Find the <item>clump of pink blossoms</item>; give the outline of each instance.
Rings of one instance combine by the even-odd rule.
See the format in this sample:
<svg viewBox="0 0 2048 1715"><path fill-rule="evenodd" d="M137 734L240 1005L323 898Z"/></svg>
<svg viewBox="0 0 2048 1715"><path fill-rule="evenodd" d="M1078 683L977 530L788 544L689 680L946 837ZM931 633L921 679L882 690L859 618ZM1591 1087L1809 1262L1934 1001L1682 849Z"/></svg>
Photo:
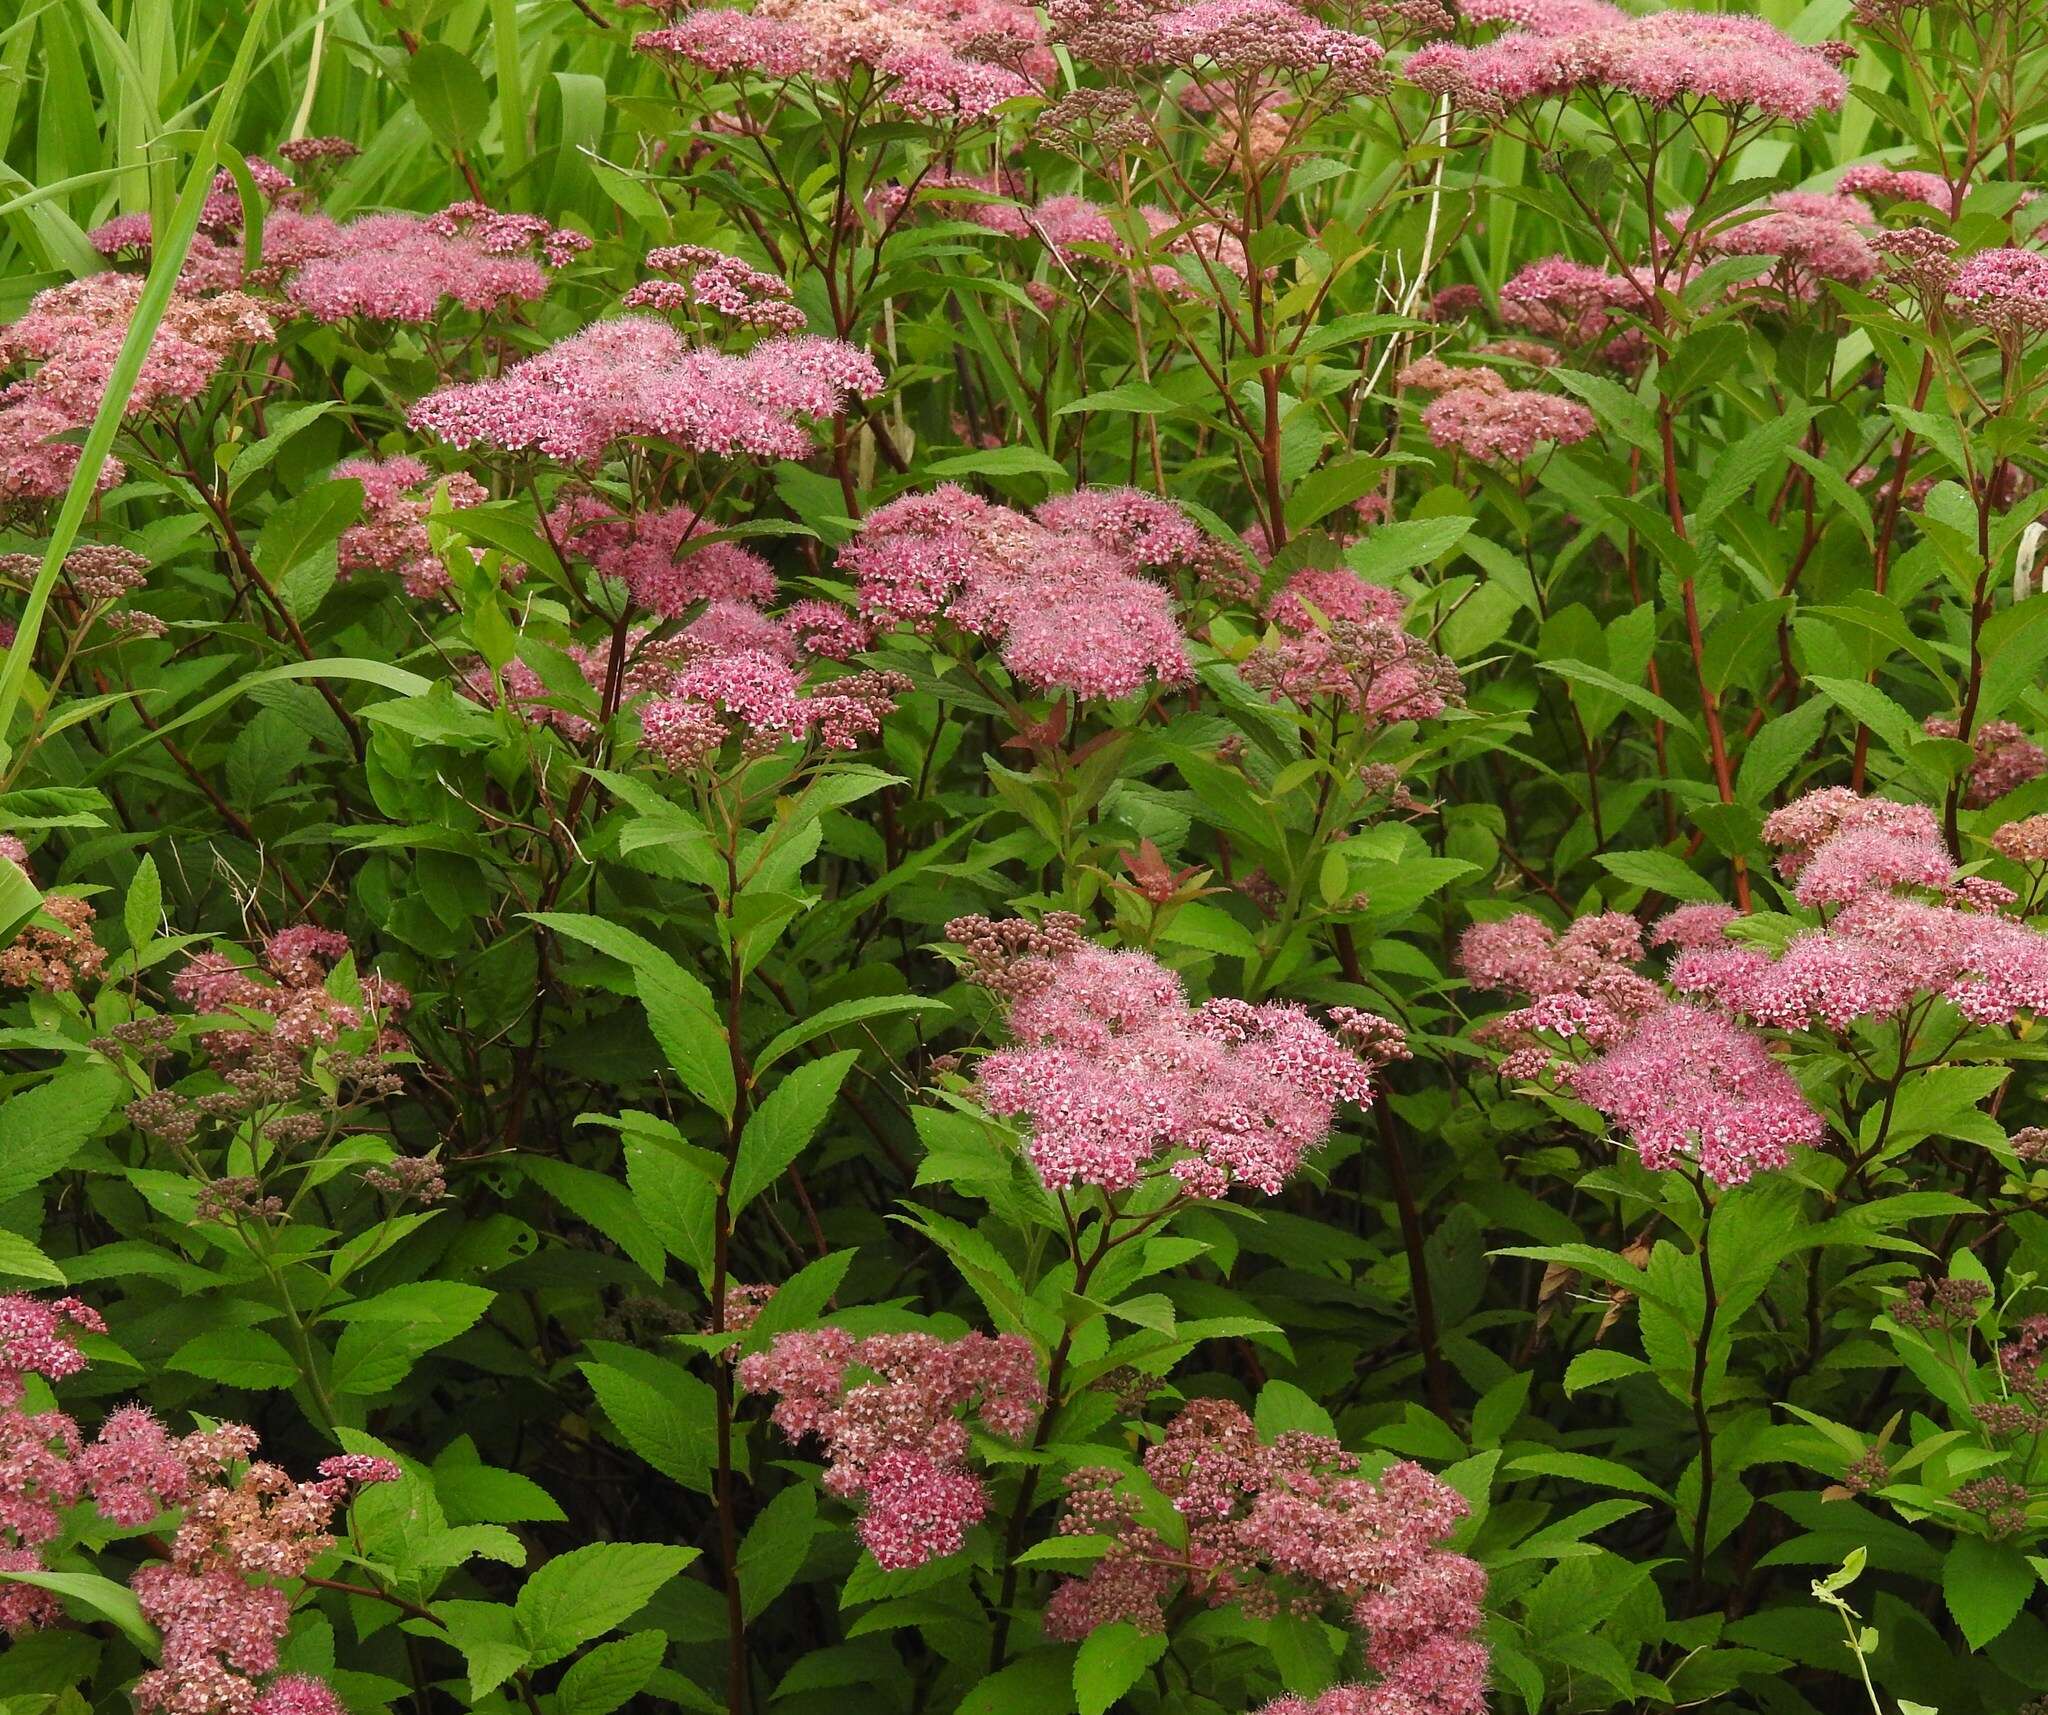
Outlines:
<svg viewBox="0 0 2048 1715"><path fill-rule="evenodd" d="M1840 108L1848 90L1834 43L1815 48L1794 41L1758 16L1673 9L1639 16L1589 0L1530 9L1528 23L1476 48L1441 42L1419 49L1403 66L1409 81L1484 112L1583 92L1612 91L1658 109L1689 101L1797 123Z"/></svg>
<svg viewBox="0 0 2048 1715"><path fill-rule="evenodd" d="M760 606L774 600L778 581L765 559L734 542L701 540L718 527L681 503L655 511L621 514L614 503L591 491L580 489L559 496L546 519L554 543L565 553L582 556L603 576L625 582L635 606L662 618L678 618L699 602L731 601Z"/></svg>
<svg viewBox="0 0 2048 1715"><path fill-rule="evenodd" d="M544 266L563 267L590 244L584 235L551 227L537 217L496 212L478 203L459 203L435 215L369 214L340 227L324 254L309 258L289 282L285 296L298 311L323 324L362 319L420 325L434 322L451 303L474 313L492 315L545 295L549 281Z"/></svg>
<svg viewBox="0 0 2048 1715"><path fill-rule="evenodd" d="M635 48L669 64L694 66L724 77L747 73L772 81L799 79L820 84L844 84L863 68L875 76L875 99L904 112L938 123L986 120L1003 101L1040 92L1054 69L1035 12L1013 0L759 0L749 11L711 7L688 11L667 27L637 36Z"/></svg>
<svg viewBox="0 0 2048 1715"><path fill-rule="evenodd" d="M1420 416L1433 444L1487 462L1525 463L1542 445L1569 446L1594 434L1598 424L1587 407L1558 395L1509 387L1494 370L1479 368L1454 368L1432 358L1405 366L1398 378L1403 386L1438 394Z"/></svg>
<svg viewBox="0 0 2048 1715"><path fill-rule="evenodd" d="M1294 574L1268 604L1267 616L1274 630L1238 668L1243 681L1275 702L1289 700L1306 707L1326 701L1376 724L1435 719L1464 700L1464 685L1455 665L1423 639L1404 630L1405 603L1394 589L1367 583L1343 569L1308 568Z"/></svg>
<svg viewBox="0 0 2048 1715"><path fill-rule="evenodd" d="M1366 93L1381 86L1384 49L1372 38L1332 26L1286 0L1053 0L1046 10L1056 39L1096 65L1122 72L1182 69L1215 83L1254 89L1269 79L1312 80L1328 96Z"/></svg>
<svg viewBox="0 0 2048 1715"><path fill-rule="evenodd" d="M985 1056L976 1071L977 1092L990 1110L1028 1124L1027 1154L1048 1186L1090 1185L1125 1191L1164 1169L1192 1196L1221 1197L1236 1183L1273 1195L1329 1136L1339 1103L1370 1104L1375 1064L1346 1044L1384 1044L1363 1022L1369 1015L1345 1014L1335 1035L1298 1006L1219 999L1190 1007L1178 977L1145 952L1101 950L1082 939L1076 922L1057 915L1021 931L972 916L949 923L946 935L966 950L970 977L1005 998L1014 1046Z"/></svg>
<svg viewBox="0 0 2048 1715"><path fill-rule="evenodd" d="M1358 1460L1328 1436L1296 1431L1262 1442L1250 1417L1226 1400L1198 1399L1185 1406L1143 1456L1144 1474L1184 1521L1184 1546L1139 1523L1136 1501L1112 1470L1081 1470L1070 1477L1060 1530L1069 1535L1108 1535L1112 1546L1086 1577L1063 1582L1047 1604L1046 1631L1057 1639L1078 1639L1115 1620L1157 1633L1164 1625L1164 1605L1182 1588L1215 1606L1235 1602L1256 1619L1285 1611L1316 1617L1334 1602L1365 1635L1365 1661L1380 1678L1354 1707L1370 1715L1482 1715L1488 1652L1473 1634L1482 1622L1486 1577L1477 1562L1439 1546L1469 1511L1462 1495L1415 1463L1397 1462L1374 1481L1357 1476Z"/></svg>
<svg viewBox="0 0 2048 1715"><path fill-rule="evenodd" d="M865 1501L858 1533L881 1567L909 1568L955 1553L986 1511L986 1490L966 1466L970 1449L966 1410L991 1433L1019 1442L1030 1434L1046 1401L1034 1350L1022 1337L971 1334L953 1342L918 1333L872 1335L863 1339L831 1327L779 1334L770 1346L741 1360L735 1373L743 1391L778 1395L771 1417L777 1428L794 1440L814 1438L824 1443L828 1462L823 1486L838 1497ZM877 1377L847 1386L848 1373L856 1368Z"/></svg>
<svg viewBox="0 0 2048 1715"><path fill-rule="evenodd" d="M0 329L0 372L21 372L0 389L0 515L62 496L74 473L80 448L73 442L53 439L84 427L95 414L142 290L141 278L108 271L38 293L18 320ZM203 394L238 351L274 338L273 321L257 301L236 291L201 297L178 292L170 300L125 409L130 420L191 402ZM103 491L125 475L119 460L109 460L99 479Z"/></svg>
<svg viewBox="0 0 2048 1715"><path fill-rule="evenodd" d="M593 325L489 380L443 388L414 405L409 419L414 427L463 450L478 446L588 466L627 437L660 440L698 454L801 459L813 449L803 418L826 419L840 415L849 397L871 398L881 390L881 377L869 355L837 341L809 336L769 338L741 356L688 345L668 324L643 316L629 316Z"/></svg>
<svg viewBox="0 0 2048 1715"><path fill-rule="evenodd" d="M440 599L450 584L446 566L433 547L427 527L435 486L441 486L451 508L478 506L489 496L477 480L462 471L440 478L418 459L401 455L385 459L359 458L344 460L333 467L332 478L359 480L364 490L364 520L344 531L336 545L337 568L343 578L359 572L376 571L397 574L408 594L418 599Z"/></svg>
<svg viewBox="0 0 2048 1715"><path fill-rule="evenodd" d="M699 244L659 247L647 253L647 266L665 277L635 285L622 300L626 308L648 308L697 318L708 312L726 318L738 325L784 333L801 333L807 325L803 312L792 302L792 290L787 282L723 251Z"/></svg>
<svg viewBox="0 0 2048 1715"><path fill-rule="evenodd" d="M1775 195L1736 224L1711 232L1702 247L1713 255L1768 257L1774 264L1770 279L1787 298L1809 303L1819 297L1822 281L1834 280L1862 285L1880 273L1881 258L1866 232L1875 224L1870 208L1852 195L1789 191Z"/></svg>
<svg viewBox="0 0 2048 1715"><path fill-rule="evenodd" d="M1957 265L1948 287L1954 312L1985 327L2003 342L2014 345L2048 330L2048 256L2033 250L2007 248L1976 252Z"/></svg>
<svg viewBox="0 0 2048 1715"><path fill-rule="evenodd" d="M1129 696L1151 679L1170 686L1188 682L1194 669L1176 618L1173 592L1146 573L1185 570L1202 579L1222 567L1218 548L1169 503L1129 491L1074 495L1048 501L1028 516L947 484L927 495L908 495L875 510L840 555L840 566L857 580L861 614L883 624L908 620L924 630L942 618L964 634L996 641L1004 667L1028 685L1094 697Z"/></svg>
<svg viewBox="0 0 2048 1715"><path fill-rule="evenodd" d="M326 984L330 969L352 952L345 935L303 924L274 934L263 943L260 969L238 963L222 952L200 953L172 980L173 993L200 1013L247 1012L265 1015L272 1021L269 1032L221 1032L221 1037L265 1034L270 1041L295 1050L314 1044L334 1044L342 1031L362 1028L368 1022L363 1011L331 995ZM363 1002L379 1020L405 1012L412 1000L403 987L371 972L358 975Z"/></svg>
<svg viewBox="0 0 2048 1715"><path fill-rule="evenodd" d="M863 671L807 684L803 673L773 652L753 647L712 648L697 651L640 710L643 743L669 770L686 771L701 767L733 737L741 738L744 755L762 755L806 737L828 750L850 750L879 733L883 720L912 682L894 671Z"/></svg>
<svg viewBox="0 0 2048 1715"><path fill-rule="evenodd" d="M1996 720L1979 724L1970 738L1974 753L1966 780L1963 802L1969 808L1983 808L2008 793L2048 772L2048 753L2031 741L2015 722ZM1953 719L1930 717L1922 724L1931 736L1955 739L1960 735L1960 722Z"/></svg>
<svg viewBox="0 0 2048 1715"><path fill-rule="evenodd" d="M1926 171L1894 168L1878 163L1865 163L1847 168L1836 179L1836 189L1844 194L1864 196L1886 201L1911 201L1925 204L1952 218L1961 206L1957 193L1941 175Z"/></svg>
<svg viewBox="0 0 2048 1715"><path fill-rule="evenodd" d="M1633 969L1644 954L1641 927L1625 914L1607 913L1577 920L1560 935L1529 913L1471 927L1461 944L1461 964L1475 986L1518 992L1529 1002L1480 1028L1479 1039L1508 1049L1499 1069L1508 1077L1551 1078L1614 1122L1648 1167L1662 1170L1690 1157L1718 1185L1742 1183L1759 1170L1785 1166L1791 1145L1816 1145L1826 1130L1790 1074L1773 1060L1761 1041L1720 1014L1668 1001L1662 988ZM1686 907L1660 925L1660 939L1695 945L1719 935L1730 916L1720 907Z"/></svg>

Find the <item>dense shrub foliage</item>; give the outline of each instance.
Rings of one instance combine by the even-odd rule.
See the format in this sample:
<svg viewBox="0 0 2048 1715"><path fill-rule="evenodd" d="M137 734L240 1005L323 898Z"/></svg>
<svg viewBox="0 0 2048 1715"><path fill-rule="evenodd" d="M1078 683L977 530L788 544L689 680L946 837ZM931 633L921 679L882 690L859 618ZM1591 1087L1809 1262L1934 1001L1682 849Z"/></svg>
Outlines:
<svg viewBox="0 0 2048 1715"><path fill-rule="evenodd" d="M1464 1715L1703 1708L1809 1715L1999 1715L2048 1706L2048 765L2042 158L2048 23L2035 0L1774 0L1753 14L1558 0L669 0L51 1L0 29L0 1715L703 1711L716 1715Z"/></svg>

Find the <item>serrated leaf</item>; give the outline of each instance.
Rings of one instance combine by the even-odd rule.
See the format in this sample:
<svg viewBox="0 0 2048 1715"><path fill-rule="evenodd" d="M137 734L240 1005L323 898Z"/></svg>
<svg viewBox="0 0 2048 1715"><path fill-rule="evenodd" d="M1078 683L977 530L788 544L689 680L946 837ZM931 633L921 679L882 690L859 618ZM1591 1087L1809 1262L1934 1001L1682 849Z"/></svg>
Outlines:
<svg viewBox="0 0 2048 1715"><path fill-rule="evenodd" d="M847 1050L795 1067L759 1104L747 1120L735 1157L728 1193L728 1205L734 1218L795 1161L808 1145L835 1102L846 1075L858 1057L858 1050Z"/></svg>
<svg viewBox="0 0 2048 1715"><path fill-rule="evenodd" d="M545 1563L526 1580L513 1607L517 1623L534 1667L545 1667L633 1616L673 1577L698 1557L697 1549L656 1543L596 1543L574 1549Z"/></svg>
<svg viewBox="0 0 2048 1715"><path fill-rule="evenodd" d="M1166 1639L1162 1632L1141 1632L1129 1622L1119 1621L1097 1628L1084 1639L1076 1655L1073 1671L1073 1686L1079 1715L1105 1715L1146 1673L1165 1651Z"/></svg>

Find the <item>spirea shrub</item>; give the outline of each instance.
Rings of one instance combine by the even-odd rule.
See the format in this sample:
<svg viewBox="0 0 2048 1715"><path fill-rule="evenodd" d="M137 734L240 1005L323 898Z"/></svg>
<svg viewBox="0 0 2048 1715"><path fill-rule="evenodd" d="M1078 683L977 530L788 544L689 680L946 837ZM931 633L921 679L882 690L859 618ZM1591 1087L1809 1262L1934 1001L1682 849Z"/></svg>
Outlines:
<svg viewBox="0 0 2048 1715"><path fill-rule="evenodd" d="M307 8L150 0L0 23L0 1715L616 1715L1622 1715L2042 1715L2048 1694L2048 394L2048 14L2019 0L1660 6L1641 0L630 0Z"/></svg>

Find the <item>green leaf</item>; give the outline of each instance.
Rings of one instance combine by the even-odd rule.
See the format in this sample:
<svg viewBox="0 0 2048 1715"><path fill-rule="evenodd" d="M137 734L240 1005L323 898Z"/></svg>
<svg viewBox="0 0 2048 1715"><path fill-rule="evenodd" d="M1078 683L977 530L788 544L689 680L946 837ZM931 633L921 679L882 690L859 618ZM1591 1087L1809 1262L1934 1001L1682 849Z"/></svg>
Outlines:
<svg viewBox="0 0 2048 1715"><path fill-rule="evenodd" d="M652 1543L596 1543L577 1548L548 1561L527 1579L515 1603L515 1618L534 1667L545 1667L632 1617L667 1582L698 1557L695 1549Z"/></svg>
<svg viewBox="0 0 2048 1715"><path fill-rule="evenodd" d="M380 1394L398 1385L424 1354L468 1331L496 1296L490 1289L450 1281L430 1280L397 1285L374 1297L329 1312L330 1318L346 1323L335 1350L331 1386L336 1393L364 1395Z"/></svg>
<svg viewBox="0 0 2048 1715"><path fill-rule="evenodd" d="M1338 508L1350 504L1374 489L1387 468L1385 461L1366 455L1352 454L1323 465L1296 485L1285 506L1287 522L1291 530L1303 530Z"/></svg>
<svg viewBox="0 0 2048 1715"><path fill-rule="evenodd" d="M155 937L162 920L163 892L159 873L154 858L145 853L138 864L123 903L123 924L132 947L139 950L147 946Z"/></svg>
<svg viewBox="0 0 2048 1715"><path fill-rule="evenodd" d="M555 1692L556 1715L607 1715L644 1690L667 1650L667 1638L661 1631L647 1630L599 1645L578 1658L565 1672Z"/></svg>
<svg viewBox="0 0 2048 1715"><path fill-rule="evenodd" d="M453 150L466 150L481 134L491 115L489 95L481 74L467 57L442 43L425 42L407 62L408 88L420 117L439 140Z"/></svg>
<svg viewBox="0 0 2048 1715"><path fill-rule="evenodd" d="M317 484L285 501L265 521L254 544L254 560L273 587L320 550L332 545L361 512L364 491L359 481L347 479Z"/></svg>
<svg viewBox="0 0 2048 1715"><path fill-rule="evenodd" d="M772 1039L754 1056L754 1069L757 1076L794 1048L823 1035L870 1018L943 1009L943 1003L928 998L906 996L876 996L839 1002L821 1009L787 1028Z"/></svg>
<svg viewBox="0 0 2048 1715"><path fill-rule="evenodd" d="M1942 1589L1946 1605L1972 1650L1981 1649L2005 1632L2033 1592L2037 1579L2031 1564L2016 1546L1973 1536L1957 1537L1942 1567Z"/></svg>
<svg viewBox="0 0 2048 1715"><path fill-rule="evenodd" d="M816 1491L806 1482L796 1482L784 1488L760 1511L740 1545L738 1560L744 1617L750 1620L762 1613L790 1584L807 1559L816 1529Z"/></svg>
<svg viewBox="0 0 2048 1715"><path fill-rule="evenodd" d="M1475 521L1467 515L1393 521L1376 526L1363 540L1346 549L1344 557L1348 567L1367 581L1386 582L1404 572L1434 561L1464 539Z"/></svg>
<svg viewBox="0 0 2048 1715"><path fill-rule="evenodd" d="M1673 899L1699 903L1720 903L1720 891L1675 854L1659 850L1597 854L1596 861L1623 882Z"/></svg>
<svg viewBox="0 0 2048 1715"><path fill-rule="evenodd" d="M479 1703L528 1664L529 1651L521 1640L513 1609L502 1604L480 1601L445 1601L434 1604L433 1612L463 1657L468 1674L472 1703Z"/></svg>
<svg viewBox="0 0 2048 1715"><path fill-rule="evenodd" d="M579 1366L613 1427L633 1452L668 1478L696 1492L709 1493L714 1456L715 1400L708 1385L672 1366L663 1365L676 1379L662 1388L639 1376L600 1362L586 1361Z"/></svg>
<svg viewBox="0 0 2048 1715"><path fill-rule="evenodd" d="M261 1390L293 1387L301 1378L298 1362L276 1339L257 1328L211 1330L185 1343L167 1361L167 1367L234 1387Z"/></svg>
<svg viewBox="0 0 2048 1715"><path fill-rule="evenodd" d="M1800 408L1769 418L1738 441L1720 451L1694 515L1697 527L1704 531L1727 508L1755 488L1764 475L1788 457L1794 444L1799 441L1814 413L1811 408Z"/></svg>
<svg viewBox="0 0 2048 1715"><path fill-rule="evenodd" d="M635 1203L631 1190L611 1176L546 1156L522 1157L520 1169L553 1199L613 1242L658 1285L666 1279L666 1259L662 1240Z"/></svg>
<svg viewBox="0 0 2048 1715"><path fill-rule="evenodd" d="M1165 1652L1165 1634L1141 1632L1129 1622L1119 1621L1099 1627L1085 1638L1076 1655L1073 1671L1073 1686L1079 1715L1105 1715L1145 1674Z"/></svg>
<svg viewBox="0 0 2048 1715"><path fill-rule="evenodd" d="M0 1571L0 1580L20 1583L52 1592L64 1600L67 1610L84 1618L106 1620L114 1625L149 1658L155 1659L161 1647L159 1636L143 1615L138 1600L127 1587L98 1574L86 1572Z"/></svg>
<svg viewBox="0 0 2048 1715"><path fill-rule="evenodd" d="M1562 1478L1574 1483L1584 1483L1649 1496L1670 1504L1671 1496L1664 1488L1626 1465L1587 1454L1545 1451L1521 1456L1507 1463L1503 1470L1510 1474L1527 1474Z"/></svg>
<svg viewBox="0 0 2048 1715"><path fill-rule="evenodd" d="M66 1165L101 1126L127 1088L121 1078L105 1065L64 1072L0 1102L0 1204L31 1190Z"/></svg>
<svg viewBox="0 0 2048 1715"><path fill-rule="evenodd" d="M806 1148L831 1109L846 1075L858 1057L858 1050L846 1050L794 1068L758 1106L748 1120L739 1143L728 1193L728 1203L733 1218L781 1175Z"/></svg>
<svg viewBox="0 0 2048 1715"><path fill-rule="evenodd" d="M1692 721L1666 700L1643 687L1627 683L1605 671L1576 660L1558 660L1538 663L1542 670L1607 691L1640 710L1666 722L1682 732L1690 734L1694 731Z"/></svg>
<svg viewBox="0 0 2048 1715"><path fill-rule="evenodd" d="M711 1273L717 1190L716 1181L687 1153L692 1147L641 1131L628 1131L625 1140L627 1179L637 1210L668 1251L708 1281Z"/></svg>
<svg viewBox="0 0 2048 1715"><path fill-rule="evenodd" d="M1061 406L1054 415L1063 416L1087 412L1115 411L1151 415L1169 414L1178 408L1178 402L1155 385L1140 380L1082 396Z"/></svg>
<svg viewBox="0 0 2048 1715"><path fill-rule="evenodd" d="M32 1242L11 1232L0 1230L0 1277L38 1281L54 1285L66 1285L67 1278L62 1268Z"/></svg>
<svg viewBox="0 0 2048 1715"><path fill-rule="evenodd" d="M19 864L9 860L0 860L0 934L10 933L34 914L41 907L42 893Z"/></svg>
<svg viewBox="0 0 2048 1715"><path fill-rule="evenodd" d="M1827 718L1828 704L1824 699L1810 698L1764 722L1745 747L1735 784L1738 801L1759 806L1790 776L1818 740Z"/></svg>
<svg viewBox="0 0 2048 1715"><path fill-rule="evenodd" d="M1008 446L961 454L933 460L928 473L937 477L1033 476L1045 478L1058 490L1071 486L1071 479L1064 464L1030 447Z"/></svg>

